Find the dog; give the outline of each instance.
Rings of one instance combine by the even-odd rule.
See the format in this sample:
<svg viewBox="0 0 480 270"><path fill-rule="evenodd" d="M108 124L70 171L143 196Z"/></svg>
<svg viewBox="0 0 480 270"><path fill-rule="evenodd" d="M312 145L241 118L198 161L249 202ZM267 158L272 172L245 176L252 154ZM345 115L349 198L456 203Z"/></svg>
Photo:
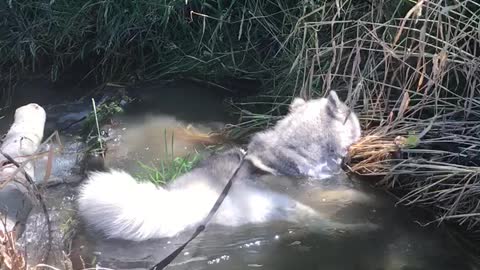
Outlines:
<svg viewBox="0 0 480 270"><path fill-rule="evenodd" d="M288 114L272 128L253 136L247 148L244 165L240 168L230 192L211 222L227 226L237 226L248 223L260 223L275 220L298 222L322 216L306 204L292 199L282 191L271 188L272 182L258 181L260 175L303 177L321 180L341 171L340 164L350 145L358 141L361 135L360 123L356 115L339 98L335 91L331 91L327 97L309 100L295 98L291 104ZM158 187L151 183L139 182L125 172L118 170L91 173L81 188L77 199L79 214L88 226L97 232L101 232L108 238L115 238L138 241L156 238L171 237L198 224L208 213L245 154L242 149L235 147L226 151L214 154L199 163L197 167L176 179L164 187ZM333 223L326 226L339 226Z"/></svg>

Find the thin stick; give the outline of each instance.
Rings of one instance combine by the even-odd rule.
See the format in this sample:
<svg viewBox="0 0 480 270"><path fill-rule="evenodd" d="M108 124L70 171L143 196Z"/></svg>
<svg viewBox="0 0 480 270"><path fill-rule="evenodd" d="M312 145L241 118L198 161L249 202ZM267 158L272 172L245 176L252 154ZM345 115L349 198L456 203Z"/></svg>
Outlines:
<svg viewBox="0 0 480 270"><path fill-rule="evenodd" d="M102 158L104 158L103 147L103 146L100 134L101 134L100 131L98 118L97 114L96 105L94 98L92 98L92 102L94 113L96 125L97 131L97 139L100 145L101 152Z"/></svg>

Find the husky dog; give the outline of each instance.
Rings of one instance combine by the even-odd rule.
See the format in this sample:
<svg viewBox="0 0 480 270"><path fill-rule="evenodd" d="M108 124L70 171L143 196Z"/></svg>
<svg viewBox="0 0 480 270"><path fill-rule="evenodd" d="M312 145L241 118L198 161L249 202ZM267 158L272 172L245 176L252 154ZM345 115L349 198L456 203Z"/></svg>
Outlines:
<svg viewBox="0 0 480 270"><path fill-rule="evenodd" d="M306 176L316 178L324 178L329 176L338 169L342 158L346 156L349 146L360 139L361 131L359 122L355 114L340 100L335 92L331 91L328 97L306 101L297 97L290 106L290 112L285 118L281 120L271 129L255 135L248 146L248 159L258 168L275 175Z"/></svg>
<svg viewBox="0 0 480 270"><path fill-rule="evenodd" d="M248 146L248 153L232 188L212 221L220 225L236 226L248 223L258 223L273 220L283 220L298 222L304 218L317 215L314 210L280 192L269 189L256 181L258 174L266 174L310 177L318 179L325 178L340 170L339 161L346 155L348 147L360 138L360 126L356 115L340 100L335 92L331 91L327 97L307 101L297 98L291 103L289 113L271 129L255 135ZM208 213L226 184L242 159L244 152L237 147L221 153L214 154L200 163L196 168L175 180L165 188L157 187L150 183L139 183L124 171L96 172L92 173L80 189L78 200L79 212L89 227L102 232L109 238L119 238L138 241L154 238L170 237L199 223Z"/></svg>

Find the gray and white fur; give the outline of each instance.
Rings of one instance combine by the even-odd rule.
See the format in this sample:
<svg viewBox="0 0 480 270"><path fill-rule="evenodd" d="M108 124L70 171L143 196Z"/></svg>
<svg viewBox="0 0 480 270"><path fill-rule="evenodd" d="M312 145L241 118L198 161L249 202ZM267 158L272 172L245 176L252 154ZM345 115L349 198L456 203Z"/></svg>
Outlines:
<svg viewBox="0 0 480 270"><path fill-rule="evenodd" d="M254 181L258 170L276 175L303 176L318 178L326 177L340 169L339 160L346 155L348 147L360 138L360 126L357 118L339 98L333 90L328 97L306 101L297 98L292 102L289 113L271 129L254 136L248 146L248 155L229 194L211 222L228 226L236 226L248 223L259 223L274 220L283 220L298 222L304 218L317 215L314 210L282 193L265 188ZM110 238L119 238L138 241L154 238L171 237L198 224L208 213L235 169L240 163L244 150L235 148L215 154L203 161L192 171L183 175L164 188L158 187L150 183L140 183L124 171L96 172L92 173L80 189L78 200L78 212L88 226Z"/></svg>
<svg viewBox="0 0 480 270"><path fill-rule="evenodd" d="M349 146L360 139L361 131L359 122L355 114L340 100L335 92L331 91L328 97L306 101L297 97L290 106L290 113L276 124L272 129L256 134L252 139L248 147L248 159L257 167L275 175L298 175L311 177L319 179L327 177L339 169L341 159L346 156Z"/></svg>

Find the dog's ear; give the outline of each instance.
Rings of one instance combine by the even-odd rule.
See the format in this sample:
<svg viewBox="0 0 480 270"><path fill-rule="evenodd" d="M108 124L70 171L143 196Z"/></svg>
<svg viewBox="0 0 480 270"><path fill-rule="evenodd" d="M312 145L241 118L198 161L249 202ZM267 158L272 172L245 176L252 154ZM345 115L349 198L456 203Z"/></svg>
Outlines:
<svg viewBox="0 0 480 270"><path fill-rule="evenodd" d="M332 109L337 109L342 102L340 100L336 92L332 90L331 92L330 90L328 97L327 96L328 104Z"/></svg>
<svg viewBox="0 0 480 270"><path fill-rule="evenodd" d="M294 111L306 103L306 101L304 99L297 97L296 98L295 97L290 105L290 112L293 112Z"/></svg>
<svg viewBox="0 0 480 270"><path fill-rule="evenodd" d="M261 159L255 155L248 155L247 154L246 159L250 161L253 166L257 169L262 171L265 172L269 173L273 175L278 175L278 172L274 169L263 163Z"/></svg>

